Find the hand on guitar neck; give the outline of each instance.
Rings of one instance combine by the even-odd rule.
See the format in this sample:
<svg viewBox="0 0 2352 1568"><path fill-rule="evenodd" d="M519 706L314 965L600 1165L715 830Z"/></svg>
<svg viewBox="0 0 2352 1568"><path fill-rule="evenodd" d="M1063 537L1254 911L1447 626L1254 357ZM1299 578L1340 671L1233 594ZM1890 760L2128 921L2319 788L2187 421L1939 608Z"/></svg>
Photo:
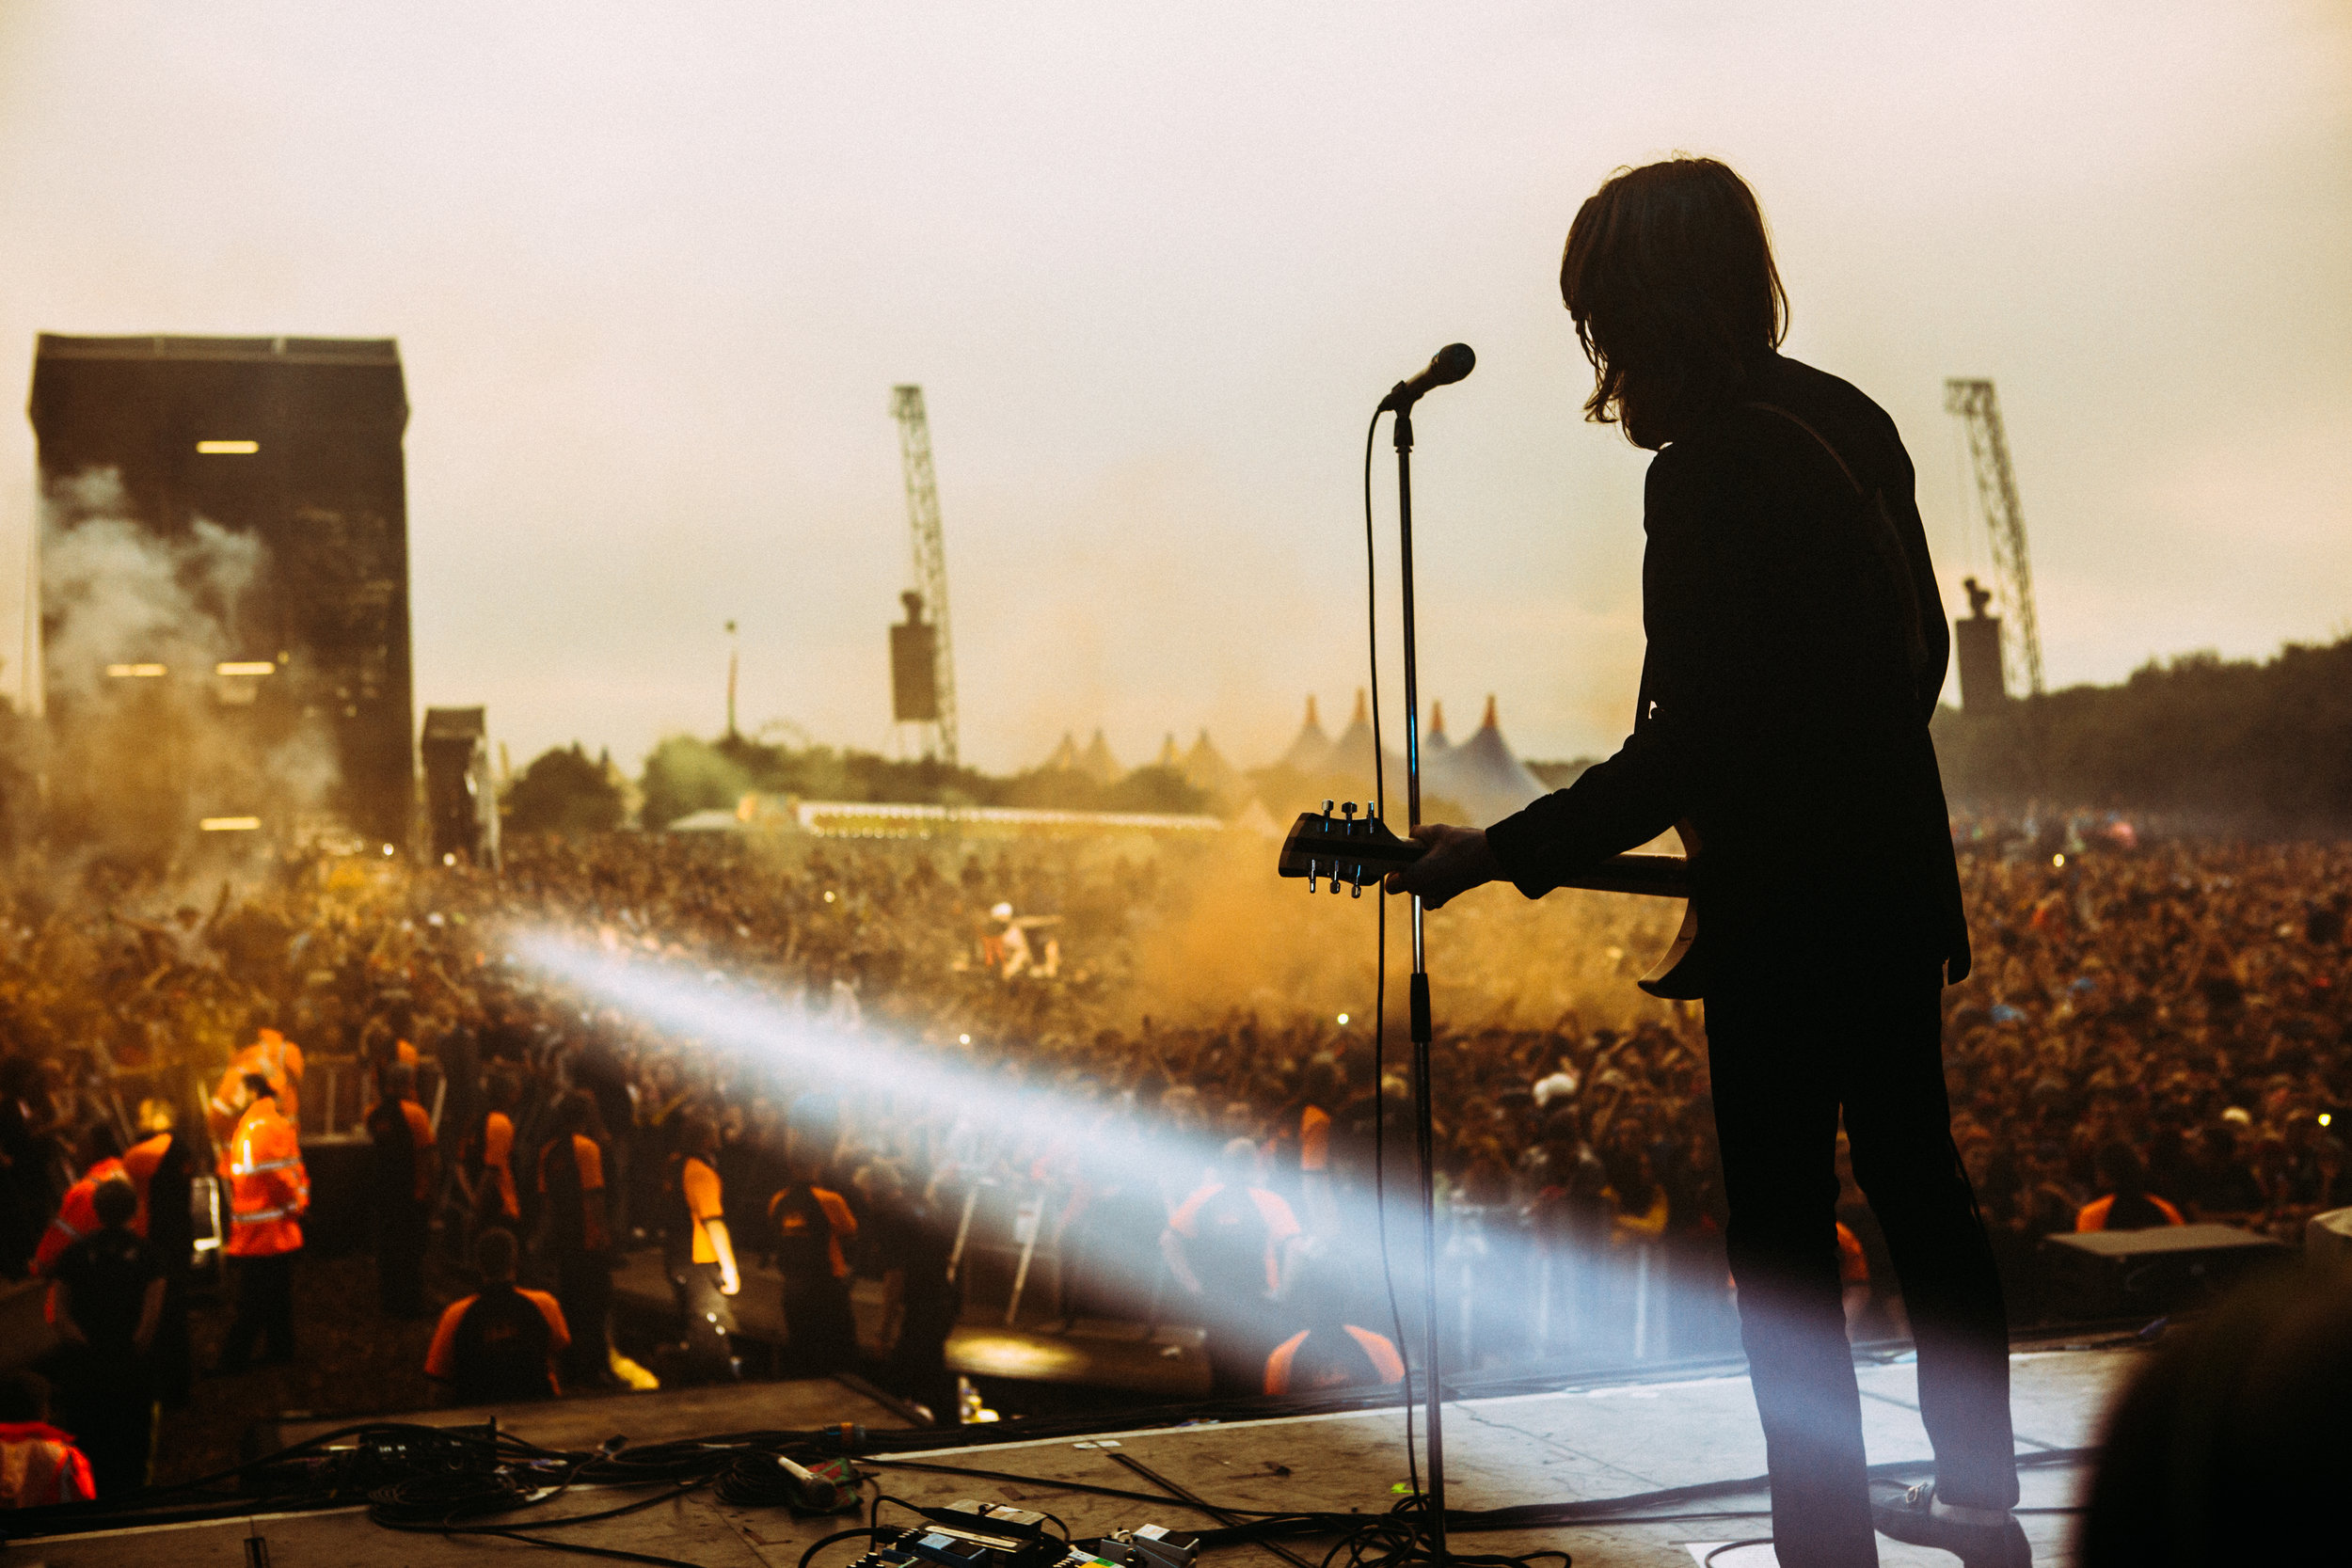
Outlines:
<svg viewBox="0 0 2352 1568"><path fill-rule="evenodd" d="M1382 883L1388 893L1419 895L1426 909L1436 910L1461 894L1503 877L1503 870L1492 851L1482 830L1439 824L1423 824L1409 831L1411 840L1421 847L1420 858L1387 874Z"/></svg>
<svg viewBox="0 0 2352 1568"><path fill-rule="evenodd" d="M1410 839L1399 839L1384 823L1348 801L1336 817L1327 800L1323 811L1300 813L1282 846L1277 869L1283 878L1305 878L1311 894L1326 886L1333 895L1344 889L1359 898L1366 886L1420 896L1424 908L1435 910L1468 891L1505 876L1482 830L1427 823L1412 830ZM1558 886L1688 899L1691 892L1691 860L1685 856L1632 853L1608 856L1559 878ZM1690 1000L1701 994L1696 909L1686 904L1681 927L1668 952L1637 984L1651 995ZM1697 852L1695 832L1686 823L1677 829L1692 855Z"/></svg>

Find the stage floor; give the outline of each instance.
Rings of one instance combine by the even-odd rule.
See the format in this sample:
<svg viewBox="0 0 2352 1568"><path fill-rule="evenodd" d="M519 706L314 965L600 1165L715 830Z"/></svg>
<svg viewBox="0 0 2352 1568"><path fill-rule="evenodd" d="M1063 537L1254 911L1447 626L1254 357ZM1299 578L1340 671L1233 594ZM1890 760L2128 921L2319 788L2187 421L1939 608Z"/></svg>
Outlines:
<svg viewBox="0 0 2352 1568"><path fill-rule="evenodd" d="M1216 1504L1248 1509L1386 1510L1406 1473L1399 1412L1392 1409L938 1450L933 1460L1038 1478L1016 1483L886 1468L882 1488L916 1503L973 1497L1054 1512L1081 1537L1149 1522L1200 1528L1209 1522L1178 1501L1159 1507L1065 1491L1053 1483L1068 1480L1146 1492L1159 1489L1113 1457L1123 1453ZM1764 1453L1745 1377L1732 1375L1591 1386L1447 1404L1450 1501L1456 1509L1603 1497L1759 1475ZM513 1543L438 1540L380 1531L353 1510L16 1544L8 1557L55 1568L390 1568L397 1564L508 1564L548 1560ZM837 1523L727 1507L698 1496L583 1529L570 1538L591 1544L660 1554L719 1568L794 1568L804 1547ZM2021 1455L2091 1445L2107 1403L2141 1362L2133 1347L2023 1352L2013 1358L2014 1409ZM1568 1549L1581 1568L1688 1568L1714 1543L1769 1533L1767 1517L1462 1536L1463 1550L1518 1552L1542 1546ZM1906 1361L1862 1368L1867 1442L1874 1464L1927 1458L1913 1367ZM2065 1507L2081 1499L2090 1470L2075 1463L2025 1470L2026 1508ZM2075 1516L2059 1513L2023 1515L2042 1568L2071 1562ZM1956 1559L1880 1539L1883 1563L1949 1566ZM1281 1561L1261 1546L1213 1552L1205 1562L1247 1568ZM1760 1491L1686 1505L1689 1510L1762 1510ZM1718 1557L1718 1568L1754 1568L1772 1561L1767 1550L1749 1548ZM568 1499L565 1512L587 1513L612 1505L611 1493ZM856 1549L844 1542L816 1566L843 1568ZM615 1429L650 1434L655 1426L640 1419ZM660 1395L608 1402L650 1406ZM1294 1548L1311 1562L1322 1554L1302 1543Z"/></svg>
<svg viewBox="0 0 2352 1568"><path fill-rule="evenodd" d="M618 1393L497 1407L451 1407L371 1418L282 1418L263 1449L287 1447L372 1418L435 1426L473 1426L495 1415L501 1430L546 1448L572 1451L591 1449L618 1434L634 1446L762 1430L803 1431L839 1423L854 1423L875 1430L896 1430L914 1425L884 1396L860 1384L831 1378L682 1387L641 1394Z"/></svg>

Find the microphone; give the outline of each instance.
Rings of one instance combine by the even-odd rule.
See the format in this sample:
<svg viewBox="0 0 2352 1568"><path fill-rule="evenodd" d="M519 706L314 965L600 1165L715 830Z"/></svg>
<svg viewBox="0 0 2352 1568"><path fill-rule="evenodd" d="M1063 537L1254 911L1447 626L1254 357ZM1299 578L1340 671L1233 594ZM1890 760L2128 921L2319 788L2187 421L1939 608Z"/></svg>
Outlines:
<svg viewBox="0 0 2352 1568"><path fill-rule="evenodd" d="M818 1476L784 1455L774 1456L778 1465L793 1478L798 1486L802 1504L804 1508L819 1513L832 1512L839 1504L839 1491L834 1482L824 1477Z"/></svg>
<svg viewBox="0 0 2352 1568"><path fill-rule="evenodd" d="M1381 411L1406 411L1422 395L1436 388L1458 382L1470 373L1475 364L1475 353L1466 344L1456 342L1439 350L1425 369L1408 380L1398 382L1379 405Z"/></svg>

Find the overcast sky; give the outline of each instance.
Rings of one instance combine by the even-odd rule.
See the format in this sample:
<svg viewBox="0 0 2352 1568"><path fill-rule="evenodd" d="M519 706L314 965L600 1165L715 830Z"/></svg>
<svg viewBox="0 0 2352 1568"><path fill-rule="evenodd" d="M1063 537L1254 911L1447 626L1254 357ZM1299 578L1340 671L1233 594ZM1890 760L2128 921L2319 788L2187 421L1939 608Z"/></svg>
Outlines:
<svg viewBox="0 0 2352 1568"><path fill-rule="evenodd" d="M1910 444L1949 604L1987 556L1940 388L1947 374L1995 377L2017 465L2051 681L2116 680L2151 657L2206 647L2246 656L2352 631L2352 11L2328 4L1214 5L145 5L11 0L0 8L0 358L28 377L36 331L396 336L407 368L409 516L419 705L484 704L516 761L575 737L633 764L661 734L720 726L728 618L742 623L744 727L785 720L831 743L888 747L885 635L910 565L890 386L923 384L937 446L967 761L1008 769L1100 724L1127 763L1205 725L1238 763L1269 758L1314 691L1331 718L1362 678L1362 423L1386 387L1455 338L1477 347L1477 373L1423 404L1417 463L1424 683L1460 734L1490 690L1522 755L1562 757L1612 748L1629 719L1639 661L1640 452L1579 418L1589 378L1555 291L1559 244L1577 204L1612 168L1685 149L1727 158L1761 194L1795 309L1788 352L1853 380L1890 410ZM0 562L22 561L36 489L30 428L0 420ZM0 570L0 686L14 687L23 570Z"/></svg>

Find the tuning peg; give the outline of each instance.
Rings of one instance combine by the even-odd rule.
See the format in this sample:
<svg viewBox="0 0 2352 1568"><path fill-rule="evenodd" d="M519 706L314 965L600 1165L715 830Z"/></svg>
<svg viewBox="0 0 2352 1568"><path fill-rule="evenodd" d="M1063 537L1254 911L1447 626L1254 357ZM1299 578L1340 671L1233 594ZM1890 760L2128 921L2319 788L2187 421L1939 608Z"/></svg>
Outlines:
<svg viewBox="0 0 2352 1568"><path fill-rule="evenodd" d="M1358 809L1358 803L1351 800L1343 803L1341 809L1343 816L1352 819Z"/></svg>
<svg viewBox="0 0 2352 1568"><path fill-rule="evenodd" d="M1342 890L1343 882L1335 864L1334 873L1329 879L1329 891L1334 895L1339 895Z"/></svg>
<svg viewBox="0 0 2352 1568"><path fill-rule="evenodd" d="M1323 801L1322 810L1322 815L1327 826L1334 808L1334 801L1328 798Z"/></svg>
<svg viewBox="0 0 2352 1568"><path fill-rule="evenodd" d="M1311 858L1309 863L1308 882L1308 891L1311 894L1318 892L1317 883L1318 877L1317 866L1318 863Z"/></svg>
<svg viewBox="0 0 2352 1568"><path fill-rule="evenodd" d="M1360 864L1356 867L1355 876L1352 881L1350 895L1352 898L1360 898L1363 889L1363 884L1362 880L1363 869Z"/></svg>

